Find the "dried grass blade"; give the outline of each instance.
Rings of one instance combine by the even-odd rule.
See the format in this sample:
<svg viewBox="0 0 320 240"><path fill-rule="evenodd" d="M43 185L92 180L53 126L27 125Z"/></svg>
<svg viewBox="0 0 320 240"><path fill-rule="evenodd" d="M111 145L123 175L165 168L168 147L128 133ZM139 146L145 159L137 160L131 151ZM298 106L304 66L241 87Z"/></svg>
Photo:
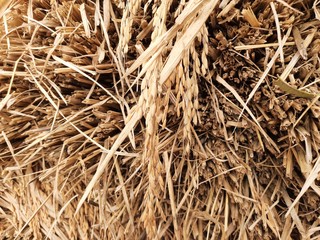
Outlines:
<svg viewBox="0 0 320 240"><path fill-rule="evenodd" d="M10 93L6 95L0 102L0 111L6 106L12 95L12 93L11 95Z"/></svg>
<svg viewBox="0 0 320 240"><path fill-rule="evenodd" d="M180 239L178 223L177 222L177 210L176 205L175 196L172 178L170 171L171 163L171 158L168 157L168 153L166 152L163 153L163 157L165 164L166 172L166 176L168 188L169 195L171 207L172 215L174 226L175 233L176 239Z"/></svg>
<svg viewBox="0 0 320 240"><path fill-rule="evenodd" d="M16 163L17 167L19 170L20 171L21 171L21 167L19 161L16 159L13 146L12 145L5 132L3 131L2 130L1 134L3 137L9 149L12 156L12 157ZM20 172L21 174L23 173L21 172Z"/></svg>
<svg viewBox="0 0 320 240"><path fill-rule="evenodd" d="M124 183L124 179L122 175L121 170L119 163L116 156L115 158L114 156L114 162L116 169L118 180L119 178L120 185L122 185L122 188L121 188L124 199L125 205L127 209L128 215L129 213L129 219L130 223L134 228L134 220L130 204L126 188Z"/></svg>
<svg viewBox="0 0 320 240"><path fill-rule="evenodd" d="M82 22L85 32L86 37L89 38L91 37L90 30L90 23L87 17L85 6L85 5L83 2L80 6L80 12L81 14Z"/></svg>
<svg viewBox="0 0 320 240"><path fill-rule="evenodd" d="M319 156L313 168L308 177L307 177L305 182L303 186L298 195L294 201L290 206L286 214L285 213L285 217L289 217L288 216L294 207L298 202L300 199L308 189L314 182L317 178L320 171L320 158Z"/></svg>
<svg viewBox="0 0 320 240"><path fill-rule="evenodd" d="M28 150L39 143L47 138L52 134L56 132L59 129L55 129L52 131L47 133L45 132L41 134L39 134L37 138L31 143L29 144L24 148L15 154L17 155L21 154L27 150ZM84 109L83 109L70 117L71 118L66 119L67 121L58 127L60 128L64 126L69 123L76 118L82 113L86 111L88 111L94 108L103 104L108 100L106 99L90 106Z"/></svg>
<svg viewBox="0 0 320 240"><path fill-rule="evenodd" d="M237 100L249 114L250 116L257 125L259 129L262 134L275 149L279 152L281 152L280 151L277 145L267 134L260 125L258 121L254 115L242 99L234 88L230 85L222 78L218 75L217 74L216 80L230 91L234 96Z"/></svg>
<svg viewBox="0 0 320 240"><path fill-rule="evenodd" d="M303 42L299 29L297 27L293 27L293 36L298 50L301 56L304 60L307 60L307 53L306 48L303 43Z"/></svg>
<svg viewBox="0 0 320 240"><path fill-rule="evenodd" d="M320 22L320 12L317 7L317 5L318 5L320 1L319 0L315 0L317 1L314 1L313 5L313 9L317 20L318 19ZM0 16L1 18L1 14Z"/></svg>
<svg viewBox="0 0 320 240"><path fill-rule="evenodd" d="M110 0L106 0L104 1L103 2L103 18L106 30L108 30L110 25Z"/></svg>
<svg viewBox="0 0 320 240"><path fill-rule="evenodd" d="M249 96L245 104L246 107L264 80L267 76L269 72L274 64L280 53L280 46L279 46L276 52L272 58L267 65L266 69L265 70L257 83L254 88L249 95ZM292 28L289 28L287 32L282 41L282 45L284 44L290 35L291 31ZM239 120L240 119L245 109L244 110L244 107L239 116Z"/></svg>
<svg viewBox="0 0 320 240"><path fill-rule="evenodd" d="M96 183L104 171L106 167L112 158L117 149L118 149L127 136L131 133L130 132L136 124L140 119L142 115L140 111L135 111L132 117L121 132L117 139L114 143L107 155L104 159L100 162L96 172L88 185L85 190L78 204L75 213L76 215L93 188Z"/></svg>
<svg viewBox="0 0 320 240"><path fill-rule="evenodd" d="M274 17L276 25L277 34L279 46L278 50L279 48L280 52L280 59L282 64L284 64L284 57L283 46L281 34L281 29L278 16L274 3L275 2L271 2L270 4Z"/></svg>
<svg viewBox="0 0 320 240"><path fill-rule="evenodd" d="M247 45L235 46L234 49L238 51L243 50L256 49L261 48L274 47L278 47L279 45L279 43L264 43L266 44L261 44ZM287 42L282 45L284 46L290 46L295 45L295 42Z"/></svg>
<svg viewBox="0 0 320 240"><path fill-rule="evenodd" d="M291 209L293 210L290 213L291 217L293 221L296 225L300 233L301 235L302 233L302 239L307 239L303 237L306 235L306 230L301 221L295 209ZM282 192L283 199L284 199L287 206L292 206L291 198L289 196L286 190L284 189L282 189L281 194Z"/></svg>
<svg viewBox="0 0 320 240"><path fill-rule="evenodd" d="M286 80L290 73L297 63L299 61L300 57L300 53L298 51L293 57L289 63L286 67L282 74L281 73L280 79L284 81ZM309 34L303 42L304 48L307 48L311 43L313 39L316 32L316 30L313 30L312 33Z"/></svg>
<svg viewBox="0 0 320 240"><path fill-rule="evenodd" d="M52 195L52 193L49 193L47 197L40 205L33 213L26 222L21 228L18 232L15 238L14 239L14 240L18 239L23 230L27 227L30 222L39 211L46 203L50 198Z"/></svg>
<svg viewBox="0 0 320 240"><path fill-rule="evenodd" d="M229 11L235 7L235 5L241 0L234 0L230 1L227 5L223 7L222 11L218 14L217 18L223 17L223 16L227 15ZM220 6L221 6L225 5L221 3Z"/></svg>
<svg viewBox="0 0 320 240"><path fill-rule="evenodd" d="M35 83L46 98L57 111L59 111L59 109L55 102L53 100L48 93L42 86L38 81L36 77L33 74L26 64L25 63L25 67L27 71L28 71L32 78Z"/></svg>
<svg viewBox="0 0 320 240"><path fill-rule="evenodd" d="M78 195L75 195L69 199L62 207L57 216L52 224L51 228L49 230L46 238L45 239L45 240L48 239L49 236L51 236L51 234L54 228L58 223L63 213L69 205L77 196Z"/></svg>
<svg viewBox="0 0 320 240"><path fill-rule="evenodd" d="M2 18L7 8L13 0L0 0L0 19Z"/></svg>
<svg viewBox="0 0 320 240"><path fill-rule="evenodd" d="M256 17L251 7L247 8L249 9L244 9L241 13L243 16L249 23L252 27L259 27L260 25L260 23Z"/></svg>
<svg viewBox="0 0 320 240"><path fill-rule="evenodd" d="M62 64L70 68L79 73L93 82L107 93L111 97L117 102L120 104L119 100L108 90L104 87L102 85L87 74L84 71L86 71L94 75L95 73L94 71L86 70L86 68L83 72L83 69L81 69L77 66L72 63L65 61L62 59L54 55L53 54L53 59Z"/></svg>
<svg viewBox="0 0 320 240"><path fill-rule="evenodd" d="M280 78L278 78L274 83L283 91L288 94L291 94L295 96L303 98L312 99L317 96L315 95L317 94L308 93L308 92L297 89L291 86L286 82L284 81Z"/></svg>
<svg viewBox="0 0 320 240"><path fill-rule="evenodd" d="M289 8L295 12L299 13L299 14L303 15L304 13L300 11L295 8L294 8L284 1L282 0L275 0L278 2Z"/></svg>
<svg viewBox="0 0 320 240"><path fill-rule="evenodd" d="M153 56L154 53L159 51L161 52L168 42L172 40L176 35L177 31L183 27L185 22L189 19L194 17L195 16L202 10L203 10L203 5L207 2L209 1L205 0L201 0L199 1L189 1L187 5L182 12L177 18L175 22L175 25L172 27L165 33L149 46L135 61L126 72L125 76L128 76L140 66L145 63L149 62L149 58Z"/></svg>
<svg viewBox="0 0 320 240"><path fill-rule="evenodd" d="M183 52L190 47L191 44L200 30L203 25L218 2L217 0L213 0L211 1L210 1L205 5L203 7L197 18L189 27L184 34L175 44L172 50L171 51L167 61L166 64L161 72L160 77L160 84L164 84L165 82L168 78L181 60L183 56Z"/></svg>

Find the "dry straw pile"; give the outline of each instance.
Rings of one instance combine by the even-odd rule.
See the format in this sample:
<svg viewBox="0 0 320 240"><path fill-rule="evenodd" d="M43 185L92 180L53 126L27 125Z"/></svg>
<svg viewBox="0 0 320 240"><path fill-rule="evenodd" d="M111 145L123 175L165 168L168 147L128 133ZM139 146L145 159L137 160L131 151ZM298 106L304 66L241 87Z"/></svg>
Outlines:
<svg viewBox="0 0 320 240"><path fill-rule="evenodd" d="M180 0L127 0L0 0L0 228L0 239L262 239L319 239L320 221L320 151L320 104L319 100L320 84L320 0Z"/></svg>

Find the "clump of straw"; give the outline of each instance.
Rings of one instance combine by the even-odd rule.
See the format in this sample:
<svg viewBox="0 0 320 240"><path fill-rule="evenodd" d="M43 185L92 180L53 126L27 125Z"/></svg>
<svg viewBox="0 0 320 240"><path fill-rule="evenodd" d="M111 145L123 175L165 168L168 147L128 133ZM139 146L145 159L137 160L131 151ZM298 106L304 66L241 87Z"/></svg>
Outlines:
<svg viewBox="0 0 320 240"><path fill-rule="evenodd" d="M163 1L100 1L0 0L0 239L266 239L319 239L319 187L320 157L319 51L320 47L319 22L319 1L241 1L237 0Z"/></svg>

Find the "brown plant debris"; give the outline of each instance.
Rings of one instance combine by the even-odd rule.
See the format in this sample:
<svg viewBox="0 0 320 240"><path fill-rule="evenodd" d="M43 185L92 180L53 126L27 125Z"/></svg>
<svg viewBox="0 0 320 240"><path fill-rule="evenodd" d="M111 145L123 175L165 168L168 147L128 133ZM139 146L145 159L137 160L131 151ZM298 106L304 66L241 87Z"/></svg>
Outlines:
<svg viewBox="0 0 320 240"><path fill-rule="evenodd" d="M0 0L0 239L319 239L320 173L320 60L319 1L303 0L248 1L230 0L149 1L97 0Z"/></svg>

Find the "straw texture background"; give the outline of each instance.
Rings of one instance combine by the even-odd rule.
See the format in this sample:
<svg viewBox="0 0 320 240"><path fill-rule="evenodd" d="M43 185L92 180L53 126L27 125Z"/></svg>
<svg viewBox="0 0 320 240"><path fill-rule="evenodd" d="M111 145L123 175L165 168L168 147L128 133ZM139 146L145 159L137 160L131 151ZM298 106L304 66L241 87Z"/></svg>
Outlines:
<svg viewBox="0 0 320 240"><path fill-rule="evenodd" d="M127 0L0 0L0 239L320 239L320 211L320 120L320 57L320 1L304 0L180 0Z"/></svg>

